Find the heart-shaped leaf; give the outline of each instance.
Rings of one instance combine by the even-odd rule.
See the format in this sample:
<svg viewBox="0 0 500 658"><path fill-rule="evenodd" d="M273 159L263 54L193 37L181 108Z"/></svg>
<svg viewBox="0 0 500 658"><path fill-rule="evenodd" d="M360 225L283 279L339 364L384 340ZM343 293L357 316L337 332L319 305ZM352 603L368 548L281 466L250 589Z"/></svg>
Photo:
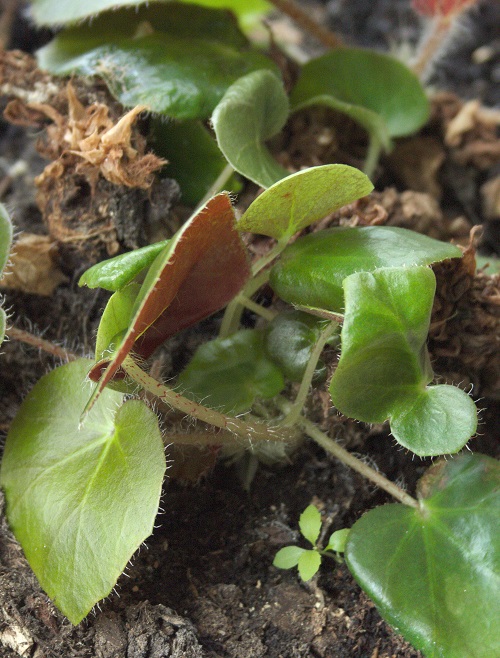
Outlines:
<svg viewBox="0 0 500 658"><path fill-rule="evenodd" d="M300 238L284 250L279 261L271 270L270 281L272 287L281 298L290 303L338 312L342 312L344 305L342 282L346 277L355 272L372 271L384 267L392 267L418 265L426 265L449 258L461 257L461 252L457 247L402 228L373 226L375 227L348 228L338 227L311 234Z"/></svg>
<svg viewBox="0 0 500 658"><path fill-rule="evenodd" d="M245 212L238 223L238 230L267 235L280 240L289 238L299 231L343 206L371 193L373 186L365 174L350 166L338 164L331 164L311 168L297 172L276 183L257 197Z"/></svg>
<svg viewBox="0 0 500 658"><path fill-rule="evenodd" d="M154 145L155 154L166 159L168 163L163 169L166 175L173 179L179 184L181 191L181 199L184 204L195 207L205 196L227 165L226 161L217 145L216 141L200 121L167 122L159 118L153 121L151 139ZM234 192L239 192L241 188L241 182L238 176L234 175L219 189Z"/></svg>
<svg viewBox="0 0 500 658"><path fill-rule="evenodd" d="M298 82L291 94L291 102L294 109L313 104L326 104L347 114L360 123L370 134L374 134L386 149L389 145L389 138L411 134L420 128L429 117L429 103L418 77L402 63L390 56L372 51L354 48L339 48L310 61L303 66Z"/></svg>
<svg viewBox="0 0 500 658"><path fill-rule="evenodd" d="M8 433L0 476L0 484L5 490L9 523L41 585L60 610L75 624L82 620L96 603L109 594L134 552L151 533L158 506L165 466L164 448L156 416L143 402L132 400L119 407L123 395L107 390L90 412L84 427L80 426L80 412L89 394L83 381L92 362L82 359L58 368L42 378L25 399Z"/></svg>
<svg viewBox="0 0 500 658"><path fill-rule="evenodd" d="M228 161L236 171L265 189L288 175L288 171L281 166L271 155L264 142L279 132L288 118L288 98L281 82L275 74L267 69L250 73L239 79L228 89L212 115L212 122L219 147Z"/></svg>
<svg viewBox="0 0 500 658"><path fill-rule="evenodd" d="M89 0L85 2L66 2L62 3L58 0L32 0L34 18L38 24L51 26L77 22L107 10L122 7L136 7L140 5L148 4L146 0ZM229 9L244 22L253 18L256 14L260 14L269 10L270 4L264 0L197 0L196 4L204 7ZM164 0L162 1L171 5L168 9L173 8L176 3ZM191 0L182 0L189 3Z"/></svg>
<svg viewBox="0 0 500 658"><path fill-rule="evenodd" d="M475 431L477 424L477 412L473 401L462 391L449 386L427 387L433 377L426 342L435 288L435 276L428 267L383 268L372 273L362 272L347 277L344 282L346 308L341 337L342 343L341 359L329 385L333 403L343 414L365 422L382 422L389 417L394 435L398 442L418 455L434 455L458 452Z"/></svg>
<svg viewBox="0 0 500 658"><path fill-rule="evenodd" d="M121 342L115 350L103 375L102 363L90 376L96 380L101 378L94 397L109 383L131 350L145 359L170 336L210 315L224 306L234 297L248 279L250 271L246 250L235 225L234 212L228 195L224 193L213 198L179 230L157 257L149 269L131 310L130 322ZM112 313L108 316L113 325L112 329L100 329L103 335L110 336L116 328ZM102 343L102 352L108 348Z"/></svg>
<svg viewBox="0 0 500 658"><path fill-rule="evenodd" d="M309 314L294 310L290 310L281 313L272 320L266 329L265 338L265 346L267 354L280 368L287 379L297 382L301 382L315 345L321 332L325 325L324 321ZM318 368L315 374L315 380L326 376L324 365Z"/></svg>
<svg viewBox="0 0 500 658"><path fill-rule="evenodd" d="M428 658L491 658L500 654L500 626L497 619L500 606L500 534L497 529L500 512L500 463L484 455L462 455L445 462L438 462L424 477L420 486L419 507L413 508L395 504L379 507L365 514L352 528L347 543L345 556L349 568L362 588L374 601L383 617L399 632Z"/></svg>
<svg viewBox="0 0 500 658"><path fill-rule="evenodd" d="M256 398L272 398L284 389L284 381L281 370L266 356L262 332L255 330L242 330L224 339L216 339L200 346L187 368L181 373L178 382L186 396L190 396L209 406L220 410L225 413L237 414L248 411L252 406Z"/></svg>
<svg viewBox="0 0 500 658"><path fill-rule="evenodd" d="M181 119L208 118L231 84L251 71L265 69L278 70L270 59L248 46L246 39L228 13L204 8L193 5L153 3L138 9L124 8L99 15L91 25L80 25L63 30L46 46L37 52L39 66L57 75L101 76L113 94L125 107L146 106L151 110Z"/></svg>
<svg viewBox="0 0 500 658"><path fill-rule="evenodd" d="M99 287L113 292L119 290L124 287L130 282L142 271L148 268L153 262L159 253L165 248L169 241L165 240L160 242L140 248L100 262L88 269L81 277L79 281L79 286L87 286L90 288L95 288Z"/></svg>

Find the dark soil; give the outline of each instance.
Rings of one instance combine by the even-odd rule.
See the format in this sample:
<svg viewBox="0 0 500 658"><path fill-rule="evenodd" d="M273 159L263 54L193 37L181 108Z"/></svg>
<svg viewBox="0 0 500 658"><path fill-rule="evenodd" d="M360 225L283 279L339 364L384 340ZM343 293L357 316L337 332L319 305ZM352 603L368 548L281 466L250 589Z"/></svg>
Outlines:
<svg viewBox="0 0 500 658"><path fill-rule="evenodd" d="M0 525L0 658L240 658L363 658L416 657L422 655L391 630L353 580L344 564L326 563L317 577L304 585L294 572L282 572L271 566L275 554L282 546L299 541L297 519L311 501L323 511L325 534L353 524L364 511L388 501L387 496L312 445L304 444L288 464L275 468L260 466L248 493L243 489L235 468L219 463L195 487L167 477L156 532L135 556L114 591L83 623L73 628L41 590L3 516ZM7 302L16 325L42 333L44 337L83 354L92 354L94 333L108 294L77 288L76 281L94 252L63 251L61 267L68 280L47 297L21 292L6 292ZM0 132L1 167L6 178L14 163L22 163L15 176L6 182L2 194L18 229L43 234L45 230L35 199L33 179L46 165L36 153L31 132L3 124ZM467 96L480 98L491 105L498 104L498 34L494 34L493 22L500 23L496 4L482 3L475 15L478 41L467 40L460 53L468 62L468 67L434 68L432 81L462 91L472 79L477 83ZM337 2L324 4L335 24L348 31L349 39L380 47L390 28L398 40L414 42L422 26L408 11L408 2ZM411 455L395 449L385 427L365 427L354 423L334 421L334 427L348 447L363 454L387 476L412 491L430 461L415 461ZM3 345L0 385L0 424L5 431L26 392L42 374L57 364L53 358L12 340ZM171 340L160 356L163 377L171 376L186 364L198 343L215 334L220 317L215 317ZM473 450L499 457L498 401L483 400L482 436L474 440ZM133 220L145 230L131 236L125 229L117 234L122 248L142 241L154 222L141 197ZM469 55L485 44L497 49L486 67L474 69ZM465 233L478 220L450 193L447 211L465 216ZM489 168L472 178L477 211L481 183L494 174ZM380 178L402 188L387 164ZM461 366L440 356L442 366L454 371ZM174 209L169 221L174 227L184 211ZM194 458L176 454L177 465ZM129 226L127 207L123 210L124 226ZM493 237L490 252L499 248Z"/></svg>

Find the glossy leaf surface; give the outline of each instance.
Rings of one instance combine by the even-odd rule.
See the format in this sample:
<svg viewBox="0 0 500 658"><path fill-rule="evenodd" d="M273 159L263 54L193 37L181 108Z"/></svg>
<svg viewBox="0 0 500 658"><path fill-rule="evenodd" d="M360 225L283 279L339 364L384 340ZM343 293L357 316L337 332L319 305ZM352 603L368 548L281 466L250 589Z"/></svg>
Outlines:
<svg viewBox="0 0 500 658"><path fill-rule="evenodd" d="M395 227L375 227L334 228L302 237L285 249L279 261L272 269L270 279L271 286L280 297L289 303L341 312L344 307L344 297L342 283L347 276L356 272L371 271L384 267L426 265L448 258L461 257L461 251L453 245L441 242L409 230Z"/></svg>
<svg viewBox="0 0 500 658"><path fill-rule="evenodd" d="M158 119L153 122L152 139L154 146L155 154L168 160L168 164L163 169L166 175L174 179L179 185L181 189L181 199L184 204L195 206L203 199L227 164L225 159L217 145L216 141L200 121L166 122ZM238 192L241 188L239 177L234 176L225 184L224 189L233 192Z"/></svg>
<svg viewBox="0 0 500 658"><path fill-rule="evenodd" d="M500 606L500 534L497 529L500 513L500 466L498 461L482 455L462 455L432 467L421 482L418 509L396 504L384 505L368 512L355 523L349 535L345 555L349 568L360 585L375 603L383 617L399 632L428 658L489 658L500 654L500 626L497 619Z"/></svg>
<svg viewBox="0 0 500 658"><path fill-rule="evenodd" d="M236 171L264 188L269 187L289 174L271 155L264 142L279 132L286 122L288 115L288 99L280 79L269 70L260 70L249 74L236 81L227 91L212 115L212 122L219 147L227 160Z"/></svg>
<svg viewBox="0 0 500 658"><path fill-rule="evenodd" d="M146 358L170 336L210 315L224 306L233 298L248 279L250 271L246 250L235 227L234 212L227 194L220 194L213 198L176 233L150 267L133 306L130 323L122 341L116 349L94 395L98 394L117 372L126 356L133 350L138 355ZM113 332L102 329L108 336Z"/></svg>
<svg viewBox="0 0 500 658"><path fill-rule="evenodd" d="M329 385L333 403L343 414L365 422L382 422L389 417L394 436L398 442L418 455L434 455L458 452L475 431L477 424L477 412L474 404L466 393L450 386L428 387L433 375L426 346L426 342L435 288L435 276L428 267L386 268L372 273L358 273L347 277L344 282L346 309L341 337L342 343L341 359Z"/></svg>
<svg viewBox="0 0 500 658"><path fill-rule="evenodd" d="M293 174L277 182L255 199L238 222L238 230L267 235L279 239L286 239L341 207L370 193L374 187L365 174L350 166L338 164L331 164L306 169Z"/></svg>
<svg viewBox="0 0 500 658"><path fill-rule="evenodd" d="M371 132L375 132L382 143L387 147L389 137L397 137L413 133L423 125L429 116L429 103L418 77L402 63L390 56L372 51L354 48L339 48L307 63L303 66L298 82L291 94L291 104L294 109L312 104L326 104L349 115Z"/></svg>
<svg viewBox="0 0 500 658"><path fill-rule="evenodd" d="M63 3L58 0L32 0L34 18L38 24L51 26L80 21L82 19L88 18L106 10L122 7L135 7L146 4L146 0L89 0L85 2L68 1ZM262 0L197 0L196 4L206 7L228 9L243 19L256 13L268 11L270 7L269 3ZM163 4L176 4L165 0Z"/></svg>
<svg viewBox="0 0 500 658"><path fill-rule="evenodd" d="M98 601L109 594L134 552L151 533L158 506L165 466L163 443L155 414L142 402L133 399L120 406L122 394L106 390L89 414L84 425L80 427L80 414L88 396L88 388L83 381L92 362L82 359L58 368L42 378L25 399L9 431L0 476L0 483L6 492L8 520L40 584L61 611L75 624L81 621Z"/></svg>
<svg viewBox="0 0 500 658"><path fill-rule="evenodd" d="M320 319L299 311L292 310L280 313L269 323L265 333L265 346L267 354L279 367L287 379L297 382L301 381L317 340L325 323ZM317 376L321 376L324 367L317 370Z"/></svg>
<svg viewBox="0 0 500 658"><path fill-rule="evenodd" d="M315 546L319 536L321 528L321 513L315 505L310 505L301 513L299 520L299 525L301 533L313 546Z"/></svg>
<svg viewBox="0 0 500 658"><path fill-rule="evenodd" d="M224 339L216 339L200 346L188 366L181 374L178 380L181 389L186 396L191 396L209 406L227 413L238 414L249 410L257 398L272 398L284 389L284 381L281 370L266 356L262 332L255 330L243 330Z"/></svg>
<svg viewBox="0 0 500 658"><path fill-rule="evenodd" d="M169 240L165 240L157 243L140 248L100 262L88 269L81 277L79 281L79 286L86 286L90 288L95 288L99 287L113 292L119 290L124 287L130 282L142 271L149 267L155 259L158 254L167 246Z"/></svg>
<svg viewBox="0 0 500 658"><path fill-rule="evenodd" d="M105 81L113 95L126 107L144 105L153 111L181 119L207 118L231 84L251 71L276 68L270 59L248 46L245 38L227 12L205 9L192 5L155 3L138 9L123 9L99 15L92 24L68 28L60 33L46 46L37 52L39 66L57 75L99 75Z"/></svg>

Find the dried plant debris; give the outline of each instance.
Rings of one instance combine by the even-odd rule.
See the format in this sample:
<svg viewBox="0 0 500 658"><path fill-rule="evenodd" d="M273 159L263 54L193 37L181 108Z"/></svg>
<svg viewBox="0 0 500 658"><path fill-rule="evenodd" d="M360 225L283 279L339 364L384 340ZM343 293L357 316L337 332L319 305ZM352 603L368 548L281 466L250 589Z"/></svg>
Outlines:
<svg viewBox="0 0 500 658"><path fill-rule="evenodd" d="M440 126L444 142L449 149L452 160L461 165L471 165L480 170L487 170L500 162L500 139L498 133L500 125L500 110L492 108L485 108L476 100L464 102L452 93L444 92L436 95L432 101L433 107L431 123L435 120Z"/></svg>
<svg viewBox="0 0 500 658"><path fill-rule="evenodd" d="M80 78L70 81L54 78L39 70L34 59L22 52L0 53L0 91L11 99L3 114L10 123L27 126L46 127L45 137L38 140L37 147L42 156L52 161L35 180L38 189L36 199L51 238L59 243L68 268L78 254L74 266L87 265L107 256L117 254L122 248L135 248L146 243L146 232L157 230L148 223L158 215L156 207L161 204L163 212L162 220L168 220L169 211L179 198L179 189L175 182L167 179L160 180L155 174L165 164L164 160L146 151L146 141L136 120L145 109L142 105L124 113L122 107L109 97L109 93L96 82L89 87Z"/></svg>
<svg viewBox="0 0 500 658"><path fill-rule="evenodd" d="M458 384L465 388L468 384L473 385L473 396L479 395L496 399L500 399L500 274L489 276L480 271L476 273L475 252L471 243L464 253L464 258L450 260L437 264L433 267L438 281L431 322L429 347L436 372L440 373L446 382Z"/></svg>
<svg viewBox="0 0 500 658"><path fill-rule="evenodd" d="M24 233L19 236L14 245L9 263L0 282L0 287L14 289L27 293L31 293L46 296L50 296L58 285L68 280L58 267L58 252L57 245L47 236Z"/></svg>

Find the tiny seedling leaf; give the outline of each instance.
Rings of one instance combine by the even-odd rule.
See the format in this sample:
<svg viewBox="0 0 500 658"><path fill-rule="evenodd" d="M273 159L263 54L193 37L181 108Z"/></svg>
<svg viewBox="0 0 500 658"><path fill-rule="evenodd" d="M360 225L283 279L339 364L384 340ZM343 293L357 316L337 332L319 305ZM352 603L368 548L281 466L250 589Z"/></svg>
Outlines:
<svg viewBox="0 0 500 658"><path fill-rule="evenodd" d="M346 528L333 532L325 549L340 553L344 553L348 537L351 530Z"/></svg>
<svg viewBox="0 0 500 658"><path fill-rule="evenodd" d="M288 303L343 313L344 299L342 283L347 276L356 272L371 272L380 268L419 265L426 265L449 258L461 257L462 253L457 247L402 228L400 227L375 227L348 228L338 227L310 234L300 238L284 250L279 261L271 270L270 283L277 294Z"/></svg>
<svg viewBox="0 0 500 658"><path fill-rule="evenodd" d="M165 240L160 242L140 248L100 262L88 269L81 277L79 281L79 286L86 286L90 288L95 288L99 287L113 292L119 290L124 287L136 277L141 272L149 267L155 259L158 254L165 248L169 241Z"/></svg>
<svg viewBox="0 0 500 658"><path fill-rule="evenodd" d="M321 555L316 550L305 550L300 556L298 562L298 569L300 577L304 581L310 580L319 570L321 563Z"/></svg>
<svg viewBox="0 0 500 658"><path fill-rule="evenodd" d="M80 426L80 413L88 395L84 379L92 362L82 359L56 369L42 378L25 399L8 433L0 476L0 483L6 494L8 520L40 584L61 611L75 624L79 623L97 602L109 594L134 552L151 533L158 507L165 466L164 448L156 416L142 401L132 400L120 406L123 395L107 390L89 414L84 425Z"/></svg>
<svg viewBox="0 0 500 658"><path fill-rule="evenodd" d="M299 519L299 525L301 533L313 546L315 546L319 536L321 528L321 514L315 505L309 505L302 513Z"/></svg>
<svg viewBox="0 0 500 658"><path fill-rule="evenodd" d="M421 266L404 268L385 268L372 273L362 272L348 276L344 282L346 309L341 335L342 347L341 358L329 385L333 403L343 414L365 422L382 422L389 418L397 442L419 455L425 456L458 452L476 430L477 412L475 406L466 393L450 386L428 387L433 377L426 342L435 288L435 276L430 268Z"/></svg>
<svg viewBox="0 0 500 658"><path fill-rule="evenodd" d="M338 164L329 164L302 170L277 182L255 199L243 215L238 224L238 230L267 235L280 240L286 239L341 207L370 193L374 187L365 174L350 166Z"/></svg>
<svg viewBox="0 0 500 658"><path fill-rule="evenodd" d="M269 187L289 174L271 155L264 142L279 132L286 122L288 115L288 99L280 79L270 70L260 70L248 74L238 80L228 89L212 115L212 122L219 147L227 160L236 171L264 188Z"/></svg>
<svg viewBox="0 0 500 658"><path fill-rule="evenodd" d="M39 25L51 26L77 22L94 16L100 12L121 7L135 7L146 4L148 0L89 0L85 2L60 2L60 0L32 0L34 18ZM250 18L256 14L268 11L270 7L269 3L264 0L197 0L197 5L218 9L229 9L242 20ZM181 0L185 2L190 2L190 0ZM165 4L170 0L164 0Z"/></svg>
<svg viewBox="0 0 500 658"><path fill-rule="evenodd" d="M249 277L250 271L246 250L235 225L234 212L227 194L223 193L213 198L181 228L162 250L150 267L132 308L130 322L121 342L113 350L113 355L94 393L93 400L111 380L131 350L145 359L170 336L210 315L224 306L236 295ZM102 332L111 338L112 330L107 329ZM115 322L111 313L108 321ZM107 347L103 344L100 348L103 352Z"/></svg>
<svg viewBox="0 0 500 658"><path fill-rule="evenodd" d="M384 505L368 512L357 521L350 531L345 554L348 567L365 592L373 599L383 617L399 632L428 658L489 658L500 655L500 626L497 619L500 606L500 534L497 529L500 512L500 463L492 458L477 454L459 456L432 466L421 482L418 509L398 504Z"/></svg>
<svg viewBox="0 0 500 658"><path fill-rule="evenodd" d="M273 565L278 568L283 569L289 569L293 568L298 565L299 560L300 556L307 550L296 546L288 546L279 550L274 558Z"/></svg>
<svg viewBox="0 0 500 658"><path fill-rule="evenodd" d="M267 354L280 368L287 379L297 382L301 382L315 344L318 339L322 329L325 325L324 321L309 314L294 310L289 310L279 314L269 323L265 333L265 346ZM315 375L316 380L325 376L325 367L320 365L317 369Z"/></svg>
<svg viewBox="0 0 500 658"><path fill-rule="evenodd" d="M257 397L264 398L272 398L283 390L285 383L280 369L267 357L264 347L263 333L257 330L243 330L223 339L215 339L200 346L189 364L179 377L178 383L186 396L191 396L209 406L227 413L238 414L249 410Z"/></svg>
<svg viewBox="0 0 500 658"><path fill-rule="evenodd" d="M179 184L181 191L181 200L185 205L196 206L205 196L226 166L227 162L217 145L216 141L200 121L194 120L179 122L167 122L159 118L152 122L151 140L154 145L155 154L167 160L168 164L163 168L163 172ZM234 175L220 188L233 192L238 192L241 188L241 183L238 176Z"/></svg>
<svg viewBox="0 0 500 658"><path fill-rule="evenodd" d="M40 67L58 75L100 76L107 84L112 94L127 108L143 105L156 112L180 119L208 118L231 84L252 71L264 69L278 71L273 62L263 54L251 48L229 13L188 4L153 3L138 8L123 8L101 14L89 25L79 25L65 29L37 53Z"/></svg>
<svg viewBox="0 0 500 658"><path fill-rule="evenodd" d="M429 103L424 90L417 76L403 64L391 56L373 51L354 48L339 48L310 61L303 66L298 82L291 94L291 102L293 109L313 104L325 104L350 116L361 124L371 134L375 135L386 149L390 143L389 138L411 134L420 128L429 117Z"/></svg>

